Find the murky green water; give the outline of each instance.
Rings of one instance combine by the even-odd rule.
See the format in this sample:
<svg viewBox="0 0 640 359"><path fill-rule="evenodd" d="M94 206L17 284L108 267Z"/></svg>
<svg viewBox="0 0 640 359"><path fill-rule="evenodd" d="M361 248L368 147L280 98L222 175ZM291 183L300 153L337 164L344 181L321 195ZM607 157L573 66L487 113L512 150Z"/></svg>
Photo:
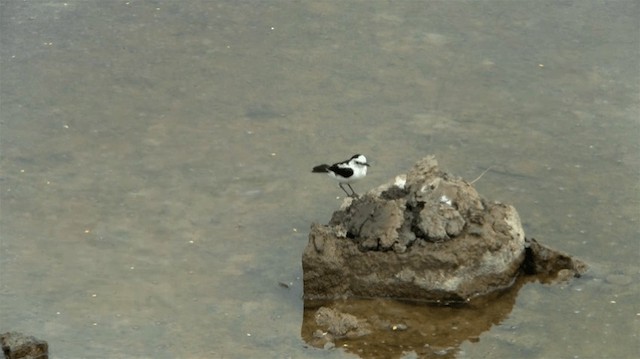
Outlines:
<svg viewBox="0 0 640 359"><path fill-rule="evenodd" d="M640 34L638 1L592 1L553 1L405 2L67 1L3 2L0 16L1 98L0 331L18 330L48 340L53 357L62 358L329 358L352 357L341 350L324 351L308 348L300 336L303 304L300 260L311 221L326 222L338 203L339 188L327 179L309 174L311 166L364 152L373 164L369 176L355 187L360 192L383 183L426 154L436 154L443 169L472 180L490 165L492 169L475 185L485 197L511 203L518 209L528 236L587 261L592 268L588 275L565 286L525 285L507 319L459 348L458 358L632 358L640 354L639 333L640 144ZM287 290L277 282L293 283Z"/></svg>

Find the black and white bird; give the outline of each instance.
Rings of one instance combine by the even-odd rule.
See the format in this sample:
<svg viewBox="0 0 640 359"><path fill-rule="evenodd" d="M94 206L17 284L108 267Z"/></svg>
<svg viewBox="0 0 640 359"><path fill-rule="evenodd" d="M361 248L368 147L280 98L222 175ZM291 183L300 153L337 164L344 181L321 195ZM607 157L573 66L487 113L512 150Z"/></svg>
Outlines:
<svg viewBox="0 0 640 359"><path fill-rule="evenodd" d="M349 159L341 162L335 163L332 165L322 164L314 167L312 172L317 173L326 173L331 177L337 180L341 189L349 196L352 197L357 196L350 184L351 183L360 179L366 176L368 164L365 156L360 154L356 154ZM344 183L351 189L351 195L343 186Z"/></svg>

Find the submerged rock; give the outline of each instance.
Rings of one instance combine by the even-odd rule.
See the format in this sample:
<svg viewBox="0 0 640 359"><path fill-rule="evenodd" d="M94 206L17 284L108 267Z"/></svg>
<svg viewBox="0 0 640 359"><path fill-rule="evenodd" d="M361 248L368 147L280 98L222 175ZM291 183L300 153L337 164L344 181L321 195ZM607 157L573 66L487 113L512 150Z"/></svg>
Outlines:
<svg viewBox="0 0 640 359"><path fill-rule="evenodd" d="M27 336L21 333L15 332L7 332L0 335L0 341L4 357L8 359L48 359L48 343L45 341L37 339L31 336Z"/></svg>
<svg viewBox="0 0 640 359"><path fill-rule="evenodd" d="M511 205L484 200L469 183L439 170L434 156L428 156L421 160L405 175L398 176L394 181L371 191L361 197L346 199L342 209L335 212L327 225L312 224L309 241L303 255L304 299L333 299L353 297L380 297L426 301L449 302L465 301L472 297L510 286L520 272L526 258L535 258L528 246L518 213ZM533 264L527 260L527 265L535 271L548 271L548 266ZM578 274L580 268L570 267Z"/></svg>

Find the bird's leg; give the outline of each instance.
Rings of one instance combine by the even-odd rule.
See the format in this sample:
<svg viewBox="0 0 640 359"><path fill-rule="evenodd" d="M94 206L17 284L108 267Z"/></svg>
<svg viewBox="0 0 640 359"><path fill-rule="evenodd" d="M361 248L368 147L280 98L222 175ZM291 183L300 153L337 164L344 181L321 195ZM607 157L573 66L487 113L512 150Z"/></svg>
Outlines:
<svg viewBox="0 0 640 359"><path fill-rule="evenodd" d="M351 197L352 195L348 193L344 187L343 187L342 183L339 183L339 187L346 193L348 197Z"/></svg>
<svg viewBox="0 0 640 359"><path fill-rule="evenodd" d="M357 193L355 193L355 192L352 187L351 187L349 183L347 183L347 186L351 189L352 193L352 197L358 197Z"/></svg>

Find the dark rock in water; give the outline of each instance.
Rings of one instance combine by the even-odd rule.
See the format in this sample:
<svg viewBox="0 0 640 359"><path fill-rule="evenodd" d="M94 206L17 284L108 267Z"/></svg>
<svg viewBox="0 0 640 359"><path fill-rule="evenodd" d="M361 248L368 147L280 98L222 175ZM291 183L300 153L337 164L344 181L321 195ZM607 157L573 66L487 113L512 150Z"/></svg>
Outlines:
<svg viewBox="0 0 640 359"><path fill-rule="evenodd" d="M407 174L396 177L395 182L384 185L358 198L347 198L342 209L336 211L327 225L312 224L309 241L303 255L304 285L304 297L311 300L356 297L370 298L377 297L443 302L465 301L472 297L508 287L513 283L525 262L536 273L553 270L542 264L524 259L549 257L545 254L531 256L543 247L528 248L517 211L510 205L484 200L468 182L440 171L433 155L418 162ZM578 270L570 265L565 269Z"/></svg>
<svg viewBox="0 0 640 359"><path fill-rule="evenodd" d="M587 264L566 254L556 251L538 243L535 239L526 239L526 255L522 267L523 272L528 275L535 275L542 283L549 283L568 280L574 277L579 277L586 272L588 268Z"/></svg>
<svg viewBox="0 0 640 359"><path fill-rule="evenodd" d="M26 336L17 332L8 332L0 335L0 340L5 359L48 359L48 343L45 341L37 339L31 336Z"/></svg>

